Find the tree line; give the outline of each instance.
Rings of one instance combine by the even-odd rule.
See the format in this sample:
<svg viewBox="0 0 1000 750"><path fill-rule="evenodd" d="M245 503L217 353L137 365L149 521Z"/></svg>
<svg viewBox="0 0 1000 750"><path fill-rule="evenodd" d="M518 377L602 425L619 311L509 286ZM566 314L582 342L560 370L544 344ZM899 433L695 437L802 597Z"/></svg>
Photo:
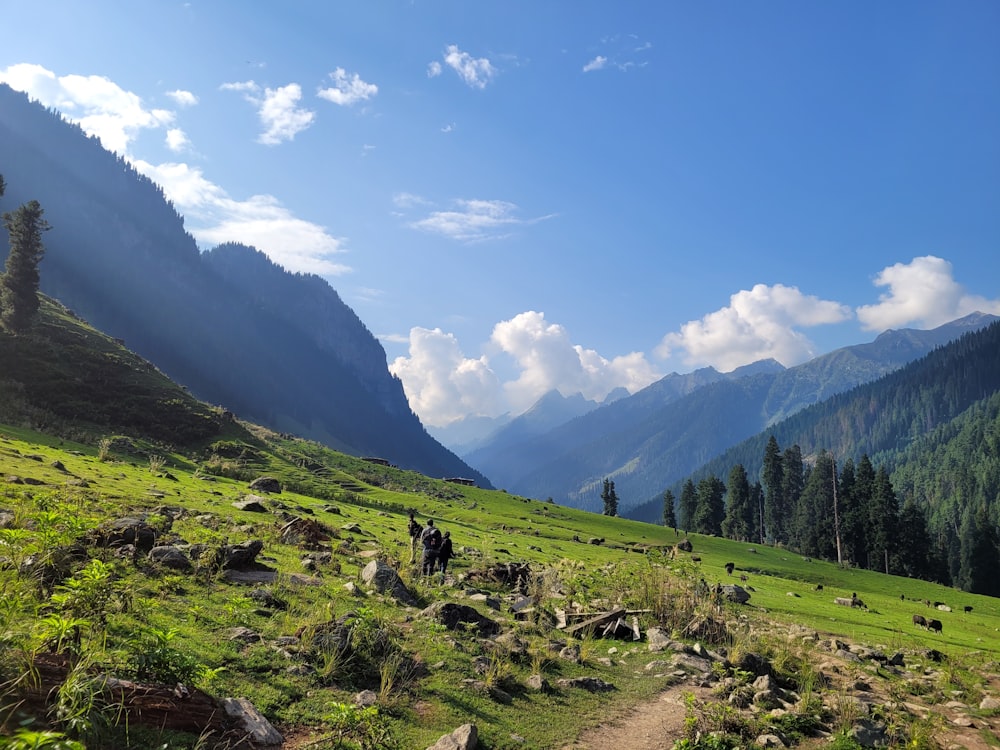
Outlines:
<svg viewBox="0 0 1000 750"><path fill-rule="evenodd" d="M664 525L745 542L781 545L805 555L869 569L953 585L977 593L1000 595L1000 582L994 572L1000 567L1000 540L986 502L980 504L952 529L931 529L923 506L910 492L901 504L886 465L874 465L866 453L856 462L849 457L839 467L833 456L824 449L807 461L796 444L782 450L773 434L766 443L759 480L751 480L742 464L733 465L726 483L714 475L684 481L679 499L668 489L664 494Z"/></svg>
<svg viewBox="0 0 1000 750"><path fill-rule="evenodd" d="M12 212L2 213L2 220L10 239L10 251L6 261L4 272L0 277L0 327L13 334L21 333L27 330L39 309L38 289L40 280L38 265L44 253L44 248L41 237L51 226L42 218L44 212L37 200L32 200ZM5 194L6 183L0 174L0 199Z"/></svg>

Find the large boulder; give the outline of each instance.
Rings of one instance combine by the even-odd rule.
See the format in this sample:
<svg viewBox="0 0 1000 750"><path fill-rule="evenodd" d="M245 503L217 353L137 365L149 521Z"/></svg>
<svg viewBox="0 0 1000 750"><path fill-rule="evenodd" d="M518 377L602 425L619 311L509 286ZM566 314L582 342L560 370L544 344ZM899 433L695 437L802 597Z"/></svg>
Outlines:
<svg viewBox="0 0 1000 750"><path fill-rule="evenodd" d="M481 614L473 607L452 602L436 602L420 612L422 616L431 618L442 624L449 630L455 630L461 627L470 625L475 627L481 636L491 636L500 632L500 625L495 621Z"/></svg>
<svg viewBox="0 0 1000 750"><path fill-rule="evenodd" d="M261 492L279 494L282 492L282 488L278 480L272 477L262 476L252 481L249 485L249 489L255 492Z"/></svg>
<svg viewBox="0 0 1000 750"><path fill-rule="evenodd" d="M449 734L443 736L433 745L427 748L427 750L475 750L478 746L478 733L476 725L472 724L466 724L461 726Z"/></svg>
<svg viewBox="0 0 1000 750"><path fill-rule="evenodd" d="M369 562L361 572L362 581L367 585L373 587L378 593L387 593L395 599L403 604L411 606L416 605L416 599L403 582L396 570L382 561L377 559Z"/></svg>

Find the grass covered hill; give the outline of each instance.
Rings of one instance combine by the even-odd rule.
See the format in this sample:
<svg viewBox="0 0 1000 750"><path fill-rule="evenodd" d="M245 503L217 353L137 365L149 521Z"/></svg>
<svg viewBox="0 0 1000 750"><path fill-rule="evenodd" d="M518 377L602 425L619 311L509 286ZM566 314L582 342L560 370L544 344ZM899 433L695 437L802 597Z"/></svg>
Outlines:
<svg viewBox="0 0 1000 750"><path fill-rule="evenodd" d="M1000 714L1000 601L921 582L804 559L785 550L693 535L687 552L673 530L438 479L371 462L234 419L195 401L141 360L46 300L42 319L29 337L0 336L0 748L427 748L463 725L475 725L480 749L588 748L590 730L634 709L661 710L667 693L683 708L674 725L664 716L657 748L750 748L769 735L796 747L860 747L872 738L896 747L995 746ZM406 525L409 511L451 533L458 553L447 576L423 577L411 560ZM914 626L914 614L941 622L934 630ZM622 615L587 627L587 617L618 611Z"/></svg>

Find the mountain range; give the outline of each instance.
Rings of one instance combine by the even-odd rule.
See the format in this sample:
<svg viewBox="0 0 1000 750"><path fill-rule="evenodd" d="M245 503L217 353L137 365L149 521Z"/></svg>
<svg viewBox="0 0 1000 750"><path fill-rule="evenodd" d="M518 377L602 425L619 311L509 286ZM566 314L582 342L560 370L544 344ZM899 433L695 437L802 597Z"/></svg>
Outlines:
<svg viewBox="0 0 1000 750"><path fill-rule="evenodd" d="M734 445L805 408L891 372L967 332L987 326L996 316L975 313L932 330L889 330L871 342L842 348L788 369L773 360L764 360L724 374L708 367L685 375L671 374L631 396L593 410L546 431L511 433L513 422L494 435L491 441L462 456L492 478L495 485L525 496L546 497L587 510L600 511L603 478L614 480L622 514L659 496L664 489Z"/></svg>
<svg viewBox="0 0 1000 750"><path fill-rule="evenodd" d="M45 255L40 266L41 288L99 329L119 339L201 399L273 429L300 435L353 455L369 455L437 477L461 476L488 487L489 481L430 436L410 408L400 381L389 373L383 347L326 281L314 275L288 273L254 248L228 243L202 253L159 187L74 125L5 85L0 85L0 172L7 182L4 210L33 199L39 201L52 228L44 237Z"/></svg>

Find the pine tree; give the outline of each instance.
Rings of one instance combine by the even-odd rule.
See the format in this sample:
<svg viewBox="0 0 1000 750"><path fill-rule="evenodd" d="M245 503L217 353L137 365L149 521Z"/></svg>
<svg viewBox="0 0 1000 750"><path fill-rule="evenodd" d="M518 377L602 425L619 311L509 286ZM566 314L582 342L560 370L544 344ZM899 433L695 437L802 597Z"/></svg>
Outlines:
<svg viewBox="0 0 1000 750"><path fill-rule="evenodd" d="M790 540L795 548L804 554L826 558L835 558L836 550L833 523L833 460L829 453L821 451L816 460L815 464L808 472L800 499L797 505L792 525Z"/></svg>
<svg viewBox="0 0 1000 750"><path fill-rule="evenodd" d="M985 594L991 596L1000 596L1000 579L997 575L997 571L1000 566L1000 544L994 524L989 520L985 506L980 506L968 525L968 531L962 536L960 584L962 588L973 593Z"/></svg>
<svg viewBox="0 0 1000 750"><path fill-rule="evenodd" d="M873 560L882 560L882 568L886 574L890 573L889 560L897 548L899 517L898 501L884 466L880 466L876 472L870 507L870 537L874 553Z"/></svg>
<svg viewBox="0 0 1000 750"><path fill-rule="evenodd" d="M664 506L663 513L663 523L665 527L670 528L677 529L677 519L675 509L675 497L671 490L667 489L663 495Z"/></svg>
<svg viewBox="0 0 1000 750"><path fill-rule="evenodd" d="M781 511L779 518L779 525L782 535L774 537L776 542L789 542L789 531L787 527L795 516L805 483L804 470L801 451L799 445L794 445L784 451L782 458Z"/></svg>
<svg viewBox="0 0 1000 750"><path fill-rule="evenodd" d="M766 446L763 461L762 483L764 491L764 536L773 541L784 538L784 530L782 520L785 509L782 493L783 483L783 472L781 452L775 437L771 435Z"/></svg>
<svg viewBox="0 0 1000 750"><path fill-rule="evenodd" d="M698 502L697 492L693 481L689 478L685 482L682 488L679 505L680 515L679 520L684 530L689 532L693 527L695 514Z"/></svg>
<svg viewBox="0 0 1000 750"><path fill-rule="evenodd" d="M618 498L615 489L615 483L605 478L603 483L603 487L601 496L604 509L602 514L610 516L618 516Z"/></svg>
<svg viewBox="0 0 1000 750"><path fill-rule="evenodd" d="M51 227L42 217L43 211L38 202L33 200L14 211L3 214L3 222L10 236L10 253L6 261L5 272L0 279L0 322L9 332L18 333L26 330L39 308L38 292L39 284L38 264L45 252L40 236Z"/></svg>
<svg viewBox="0 0 1000 750"><path fill-rule="evenodd" d="M722 525L722 534L728 538L740 541L748 541L752 539L753 521L754 510L750 502L750 486L745 469L742 464L736 464L731 470L728 478L725 508L725 515Z"/></svg>
<svg viewBox="0 0 1000 750"><path fill-rule="evenodd" d="M725 486L719 478L711 476L700 480L697 486L697 503L693 521L694 530L700 533L708 535L721 535L721 527L725 512L724 507Z"/></svg>
<svg viewBox="0 0 1000 750"><path fill-rule="evenodd" d="M898 545L894 566L901 574L926 580L933 576L931 546L930 538L924 513L911 496L906 500L900 513L898 528L899 532Z"/></svg>

